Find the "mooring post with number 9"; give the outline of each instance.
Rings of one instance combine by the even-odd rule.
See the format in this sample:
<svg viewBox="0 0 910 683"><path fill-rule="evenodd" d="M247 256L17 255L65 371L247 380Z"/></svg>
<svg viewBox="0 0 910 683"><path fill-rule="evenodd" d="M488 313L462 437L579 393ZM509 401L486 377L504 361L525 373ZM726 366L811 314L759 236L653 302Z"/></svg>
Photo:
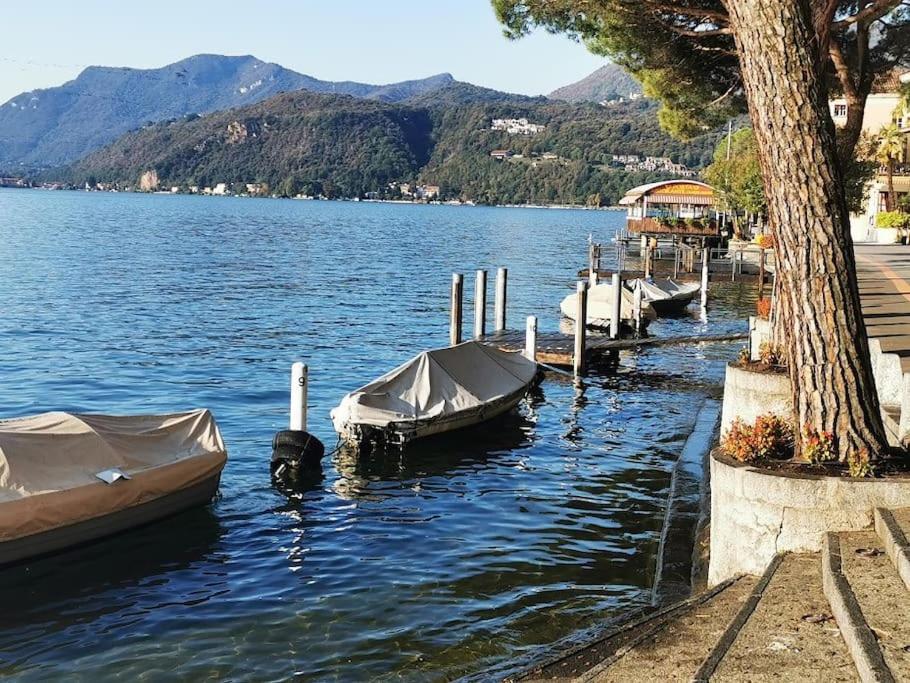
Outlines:
<svg viewBox="0 0 910 683"><path fill-rule="evenodd" d="M291 379L290 422L289 429L297 431L306 431L307 427L308 376L308 368L303 362L296 362L292 364Z"/></svg>

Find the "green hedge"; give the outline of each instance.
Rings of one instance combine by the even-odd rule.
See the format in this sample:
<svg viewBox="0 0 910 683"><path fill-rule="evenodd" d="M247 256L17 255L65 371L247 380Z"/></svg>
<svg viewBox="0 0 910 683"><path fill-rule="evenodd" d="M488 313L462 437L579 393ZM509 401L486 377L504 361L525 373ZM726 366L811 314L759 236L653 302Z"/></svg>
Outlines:
<svg viewBox="0 0 910 683"><path fill-rule="evenodd" d="M896 228L900 229L910 227L910 214L906 214L896 211L890 211L888 212L881 212L876 215L876 227L881 228Z"/></svg>

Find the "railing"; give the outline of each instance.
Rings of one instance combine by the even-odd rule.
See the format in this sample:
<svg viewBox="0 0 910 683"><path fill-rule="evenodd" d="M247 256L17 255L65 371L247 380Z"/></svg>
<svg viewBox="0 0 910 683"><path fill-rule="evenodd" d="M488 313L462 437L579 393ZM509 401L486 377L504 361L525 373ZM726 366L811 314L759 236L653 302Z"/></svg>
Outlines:
<svg viewBox="0 0 910 683"><path fill-rule="evenodd" d="M629 232L639 234L665 234L699 236L720 236L719 224L715 220L704 221L677 221L671 218L672 222L647 217L645 218L627 218L627 227Z"/></svg>

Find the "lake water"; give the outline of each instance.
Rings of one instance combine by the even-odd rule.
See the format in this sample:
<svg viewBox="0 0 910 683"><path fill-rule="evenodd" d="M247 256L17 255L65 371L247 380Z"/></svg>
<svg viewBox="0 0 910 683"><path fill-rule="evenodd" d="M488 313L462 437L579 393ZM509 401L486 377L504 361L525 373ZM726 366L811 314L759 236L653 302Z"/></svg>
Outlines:
<svg viewBox="0 0 910 683"><path fill-rule="evenodd" d="M290 491L273 488L269 478L270 437L286 424L290 363L301 358L311 366L310 427L331 449L336 441L328 414L344 394L424 349L447 343L450 273L466 272L466 310L470 311L474 268L510 267L509 320L515 328L536 313L543 331L559 327L558 306L585 260L587 235L606 242L624 218L619 213L0 190L0 416L17 416L50 410L126 413L210 408L218 419L230 454L219 497L211 506L57 556L0 571L0 673L26 680L186 679L281 680L297 674L313 680L442 680L504 672L538 647L648 602L671 470L705 397L717 394L735 343L624 352L618 373L590 378L581 386L551 374L517 414L486 428L393 458L360 462L344 454L326 460L323 477ZM727 285L709 311L653 324L655 335L740 332L753 301L747 287Z"/></svg>

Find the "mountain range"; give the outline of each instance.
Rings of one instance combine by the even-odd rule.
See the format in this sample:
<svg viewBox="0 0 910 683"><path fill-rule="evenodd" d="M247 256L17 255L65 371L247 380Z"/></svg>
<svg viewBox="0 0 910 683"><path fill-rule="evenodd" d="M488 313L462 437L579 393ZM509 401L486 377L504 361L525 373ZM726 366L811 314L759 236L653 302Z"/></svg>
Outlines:
<svg viewBox="0 0 910 683"><path fill-rule="evenodd" d="M545 101L459 83L451 74L443 73L421 79L383 85L374 85L350 81L334 82L321 80L251 56L198 55L156 69L92 66L61 86L21 93L0 106L0 170L13 171L45 168L68 164L116 140L121 135L153 123L241 107L263 101L278 94L300 90L349 96L391 103L407 101L417 105L440 104L443 96L451 105L508 99ZM571 102L596 102L640 89L636 82L618 66L609 64L580 81L554 91L549 98Z"/></svg>
<svg viewBox="0 0 910 683"><path fill-rule="evenodd" d="M579 81L559 88L549 94L548 98L572 102L601 102L623 98L628 99L630 95L642 93L642 88L638 81L621 67L612 63L605 65Z"/></svg>
<svg viewBox="0 0 910 683"><path fill-rule="evenodd" d="M500 93L463 83L455 84L396 103L301 90L280 94L261 102L200 117L192 116L160 122L127 134L66 168L47 171L42 180L136 189L141 177L154 177L158 188L214 187L222 183L242 193L250 183L259 191L282 196L371 197L395 198L401 184L438 186L438 197L492 204L598 204L614 202L631 186L667 177L667 171L630 171L612 157L618 153L671 158L692 168L709 161L719 133L707 134L684 144L659 130L655 103L643 99L606 108L594 103L572 103ZM524 134L493 125L497 119L515 119L534 130Z"/></svg>
<svg viewBox="0 0 910 683"><path fill-rule="evenodd" d="M440 74L423 79L383 85L323 81L250 56L227 56L202 54L156 69L142 69L94 66L86 68L73 80L57 87L22 93L0 106L0 167L47 167L71 162L113 141L120 136L143 125L193 114L204 114L253 104L283 92L306 90L311 92L341 94L387 102L397 102L453 84L456 80L449 74Z"/></svg>
<svg viewBox="0 0 910 683"><path fill-rule="evenodd" d="M164 188L227 185L242 193L248 183L261 192L283 196L372 197L396 198L405 184L438 186L438 197L496 204L612 203L630 186L663 178L676 169L669 161L628 164L627 155L662 157L694 169L708 163L719 134L715 131L683 144L659 129L656 102L627 98L639 86L619 68L611 65L544 98L510 94L457 81L450 74L386 85L323 81L250 57L198 55L156 70L92 67L60 87L25 93L0 106L0 169L41 181L118 188L137 188L141 177ZM598 101L624 96L626 101L603 107Z"/></svg>

